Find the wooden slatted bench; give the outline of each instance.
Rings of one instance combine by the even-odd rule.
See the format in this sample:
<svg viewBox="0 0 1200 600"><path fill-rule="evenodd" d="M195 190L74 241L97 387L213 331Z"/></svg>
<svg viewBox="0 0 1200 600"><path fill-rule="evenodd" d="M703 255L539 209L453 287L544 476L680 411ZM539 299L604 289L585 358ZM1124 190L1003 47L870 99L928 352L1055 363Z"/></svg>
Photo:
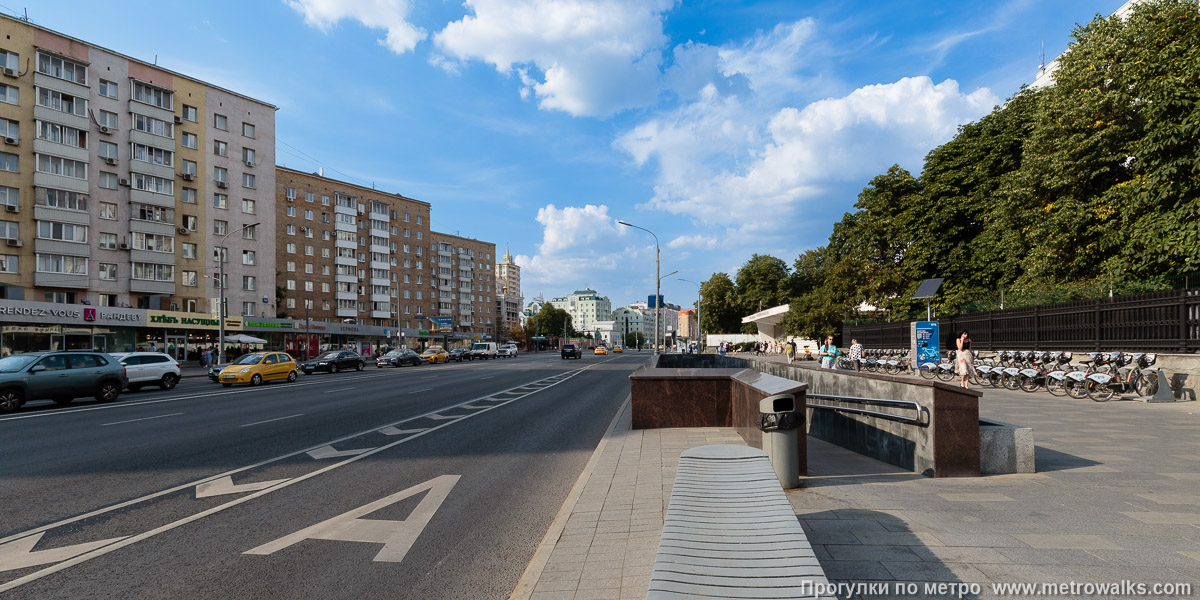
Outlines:
<svg viewBox="0 0 1200 600"><path fill-rule="evenodd" d="M814 595L814 583L828 590L828 581L781 486L765 452L744 445L707 445L688 449L680 457L648 593L647 600L694 598L832 598Z"/></svg>

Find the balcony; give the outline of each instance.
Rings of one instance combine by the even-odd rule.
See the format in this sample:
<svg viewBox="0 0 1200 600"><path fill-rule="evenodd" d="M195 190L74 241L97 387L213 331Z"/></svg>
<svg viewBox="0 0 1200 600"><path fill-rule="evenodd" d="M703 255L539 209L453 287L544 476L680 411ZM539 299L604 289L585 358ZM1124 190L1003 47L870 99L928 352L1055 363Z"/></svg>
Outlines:
<svg viewBox="0 0 1200 600"><path fill-rule="evenodd" d="M358 317L358 312L356 308L340 308L340 307L336 309L336 316L340 318L351 317Z"/></svg>
<svg viewBox="0 0 1200 600"><path fill-rule="evenodd" d="M374 310L369 313L372 318L379 318L386 319L392 316L389 311L378 311Z"/></svg>

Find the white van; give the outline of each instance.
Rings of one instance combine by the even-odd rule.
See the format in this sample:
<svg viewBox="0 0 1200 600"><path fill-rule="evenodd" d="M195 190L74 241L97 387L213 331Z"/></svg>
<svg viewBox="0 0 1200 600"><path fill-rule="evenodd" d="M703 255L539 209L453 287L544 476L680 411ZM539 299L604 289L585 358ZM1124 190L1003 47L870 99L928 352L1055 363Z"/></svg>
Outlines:
<svg viewBox="0 0 1200 600"><path fill-rule="evenodd" d="M471 351L472 355L476 358L486 359L497 358L498 354L497 344L494 342L477 342L472 345Z"/></svg>

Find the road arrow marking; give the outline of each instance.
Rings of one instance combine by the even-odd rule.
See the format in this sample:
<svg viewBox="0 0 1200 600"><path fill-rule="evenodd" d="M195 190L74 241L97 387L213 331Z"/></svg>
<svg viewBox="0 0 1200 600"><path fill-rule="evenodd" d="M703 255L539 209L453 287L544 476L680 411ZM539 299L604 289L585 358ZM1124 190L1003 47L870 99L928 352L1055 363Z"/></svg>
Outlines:
<svg viewBox="0 0 1200 600"><path fill-rule="evenodd" d="M124 539L129 536L126 536L39 551L33 551L34 547L46 533L42 532L31 536L0 545L0 572L25 568L68 560L96 549Z"/></svg>
<svg viewBox="0 0 1200 600"><path fill-rule="evenodd" d="M457 475L444 475L384 498L247 551L243 554L268 555L308 539L384 544L373 560L377 562L401 562L461 476ZM359 518L368 514L428 490L429 491L407 519L399 521Z"/></svg>
<svg viewBox="0 0 1200 600"><path fill-rule="evenodd" d="M308 452L306 453L314 459L318 459L337 458L355 456L375 449L373 448L365 448L342 450L338 450L329 445L327 445Z"/></svg>
<svg viewBox="0 0 1200 600"><path fill-rule="evenodd" d="M475 406L467 404L465 405L461 405L460 408L471 410L480 410L484 409L489 407L487 407Z"/></svg>
<svg viewBox="0 0 1200 600"><path fill-rule="evenodd" d="M459 419L469 415L449 415L433 414L431 415L427 415L428 418L436 420L450 420Z"/></svg>
<svg viewBox="0 0 1200 600"><path fill-rule="evenodd" d="M232 480L232 476L227 476L211 481L196 485L196 499L221 495L257 491L271 487L275 485L290 480L288 479L283 479L252 483L234 484Z"/></svg>
<svg viewBox="0 0 1200 600"><path fill-rule="evenodd" d="M388 426L378 430L379 433L390 436L395 435L402 435L413 434L427 431L427 428L411 429L398 429L393 426Z"/></svg>

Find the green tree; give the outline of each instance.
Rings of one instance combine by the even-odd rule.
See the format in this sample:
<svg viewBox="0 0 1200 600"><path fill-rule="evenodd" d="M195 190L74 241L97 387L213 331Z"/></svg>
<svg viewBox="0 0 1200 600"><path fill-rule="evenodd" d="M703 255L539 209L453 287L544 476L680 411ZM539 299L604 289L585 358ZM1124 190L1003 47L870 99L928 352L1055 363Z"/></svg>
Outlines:
<svg viewBox="0 0 1200 600"><path fill-rule="evenodd" d="M640 332L634 332L625 333L624 340L624 346L631 348L641 348L645 343L645 336Z"/></svg>
<svg viewBox="0 0 1200 600"><path fill-rule="evenodd" d="M734 283L725 273L715 273L707 280L702 282L701 293L703 300L703 316L705 324L705 330L710 333L737 333L741 326L742 310Z"/></svg>
<svg viewBox="0 0 1200 600"><path fill-rule="evenodd" d="M768 255L755 254L737 271L736 282L736 293L744 316L785 303L790 295L790 273L787 264L781 259Z"/></svg>
<svg viewBox="0 0 1200 600"><path fill-rule="evenodd" d="M536 330L539 335L550 336L564 336L564 324L567 337L575 337L579 335L572 325L569 313L565 310L556 308L551 303L545 303L537 314L530 318L527 327Z"/></svg>

